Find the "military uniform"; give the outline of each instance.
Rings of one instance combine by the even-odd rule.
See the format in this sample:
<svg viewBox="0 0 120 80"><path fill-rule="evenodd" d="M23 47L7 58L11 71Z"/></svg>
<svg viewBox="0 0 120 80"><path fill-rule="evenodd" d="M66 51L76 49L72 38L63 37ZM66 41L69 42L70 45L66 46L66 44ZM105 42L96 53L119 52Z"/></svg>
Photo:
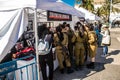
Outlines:
<svg viewBox="0 0 120 80"><path fill-rule="evenodd" d="M84 57L85 55L85 61L87 61L88 53L89 53L88 48L88 32L86 31L84 31L84 37L85 39L84 41L85 53Z"/></svg>
<svg viewBox="0 0 120 80"><path fill-rule="evenodd" d="M89 50L89 57L92 58L96 56L97 46L97 37L95 31L88 31L88 42L89 46L88 44L89 48L88 46Z"/></svg>
<svg viewBox="0 0 120 80"><path fill-rule="evenodd" d="M84 52L85 54L84 43L85 37L83 35L82 39L79 35L79 31L76 31L75 34L75 36L73 36L72 41L73 42L75 43L74 50L75 57L76 61L76 66L80 66L84 64Z"/></svg>
<svg viewBox="0 0 120 80"><path fill-rule="evenodd" d="M67 54L62 50L62 46L58 44L59 40L58 36L56 35L58 34L54 34L54 41L56 48L55 52L57 53L57 56L59 64L60 70L63 69L64 69L63 61L65 60L66 66L67 67L71 67L71 64ZM68 37L66 33L63 33L64 39L61 43L63 45L67 47L68 43Z"/></svg>
<svg viewBox="0 0 120 80"><path fill-rule="evenodd" d="M68 48L70 57L71 63L73 60L73 54L74 56L73 52L73 48L72 37L74 36L74 32L72 30L68 30L67 32L68 38Z"/></svg>

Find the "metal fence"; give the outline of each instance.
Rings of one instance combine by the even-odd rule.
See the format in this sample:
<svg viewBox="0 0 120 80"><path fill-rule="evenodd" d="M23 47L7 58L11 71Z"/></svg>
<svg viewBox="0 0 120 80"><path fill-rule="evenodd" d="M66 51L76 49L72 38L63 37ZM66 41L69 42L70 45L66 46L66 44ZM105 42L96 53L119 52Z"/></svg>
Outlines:
<svg viewBox="0 0 120 80"><path fill-rule="evenodd" d="M26 57L25 57L13 60L13 61L8 62L0 64L0 80L38 80L37 73L36 59L35 56L31 55ZM27 61L23 60L30 57L35 57L31 60Z"/></svg>

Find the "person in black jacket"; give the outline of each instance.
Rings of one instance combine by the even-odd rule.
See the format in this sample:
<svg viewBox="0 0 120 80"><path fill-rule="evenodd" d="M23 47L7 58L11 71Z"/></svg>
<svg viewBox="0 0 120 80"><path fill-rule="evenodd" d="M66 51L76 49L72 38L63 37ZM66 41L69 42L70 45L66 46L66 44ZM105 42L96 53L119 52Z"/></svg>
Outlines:
<svg viewBox="0 0 120 80"><path fill-rule="evenodd" d="M49 53L45 55L39 55L39 61L42 73L43 80L53 80L53 70L54 68L53 63L53 59L52 48ZM48 28L47 29L46 24L42 24L41 26L38 26L38 38L40 39L44 37L45 37L46 34L51 34L52 35ZM46 67L48 67L45 65L48 65L49 69L49 74L47 78L47 71ZM51 37L50 44L52 44L53 40Z"/></svg>

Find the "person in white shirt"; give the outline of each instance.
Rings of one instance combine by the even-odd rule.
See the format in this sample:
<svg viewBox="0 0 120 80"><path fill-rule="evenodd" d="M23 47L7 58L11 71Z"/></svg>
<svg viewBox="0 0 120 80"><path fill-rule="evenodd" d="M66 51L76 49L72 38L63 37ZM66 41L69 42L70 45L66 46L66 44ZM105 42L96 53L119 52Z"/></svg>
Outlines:
<svg viewBox="0 0 120 80"><path fill-rule="evenodd" d="M102 27L101 36L102 34L102 39L103 51L103 55L100 56L102 57L106 57L108 53L108 46L110 46L111 42L110 37L110 33L108 25L103 25Z"/></svg>

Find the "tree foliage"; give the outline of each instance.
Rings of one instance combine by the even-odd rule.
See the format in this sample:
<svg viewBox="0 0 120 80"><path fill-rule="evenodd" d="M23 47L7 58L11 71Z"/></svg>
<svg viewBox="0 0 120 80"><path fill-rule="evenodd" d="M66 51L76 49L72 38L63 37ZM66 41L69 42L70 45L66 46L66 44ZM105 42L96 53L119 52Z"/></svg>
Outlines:
<svg viewBox="0 0 120 80"><path fill-rule="evenodd" d="M95 11L94 10L94 7L93 0L76 0L76 3L82 3L78 6L81 7L82 7L90 11L91 12Z"/></svg>
<svg viewBox="0 0 120 80"><path fill-rule="evenodd" d="M115 2L111 2L113 3L111 4L110 0L105 0L105 4L101 6L101 7L96 10L96 15L100 16L101 17L102 17L108 21L109 21L110 11L110 5L111 7L112 6L112 9L111 11L112 13L116 12L120 12L120 9L116 8L113 7L113 6L111 5L114 5L115 3L116 5L116 2L120 1L120 0L112 0Z"/></svg>
<svg viewBox="0 0 120 80"><path fill-rule="evenodd" d="M105 3L100 7L96 9L94 9L94 7L93 0L76 0L76 3L82 3L78 6L81 7L82 7L90 11L91 12L92 12L100 17L104 18L106 21L109 21L110 11L111 1L110 3L111 0L105 0ZM113 7L112 8L111 12L114 12L112 13L116 12L120 12L120 9ZM112 6L113 5L119 3L120 3L120 0L112 0Z"/></svg>
<svg viewBox="0 0 120 80"><path fill-rule="evenodd" d="M111 3L115 4L120 3L120 0L112 0L113 2Z"/></svg>

